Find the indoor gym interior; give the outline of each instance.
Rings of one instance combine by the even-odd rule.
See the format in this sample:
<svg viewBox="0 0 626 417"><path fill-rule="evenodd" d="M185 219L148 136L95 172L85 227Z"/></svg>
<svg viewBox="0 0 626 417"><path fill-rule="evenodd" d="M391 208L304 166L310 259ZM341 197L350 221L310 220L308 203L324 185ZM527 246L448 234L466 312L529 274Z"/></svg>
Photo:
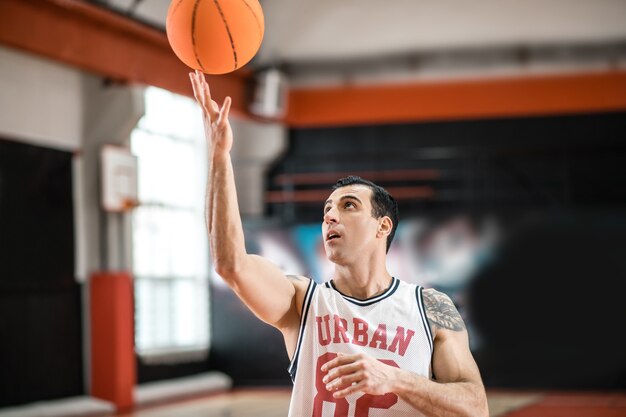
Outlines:
<svg viewBox="0 0 626 417"><path fill-rule="evenodd" d="M232 96L231 122L236 140L232 153L247 250L269 258L285 271L325 282L333 272L320 247L322 206L336 180L353 173L385 186L399 201L401 222L388 257L388 269L398 278L449 293L467 324L472 352L486 386L491 417L626 417L626 78L626 0L487 0L480 2L408 0L388 1L260 0L265 16L265 36L257 56L241 70L208 78L217 101ZM286 417L291 390L287 355L279 332L257 320L213 272L203 215L206 168L200 111L194 101L186 67L171 51L164 31L169 0L0 0L0 416Z"/></svg>

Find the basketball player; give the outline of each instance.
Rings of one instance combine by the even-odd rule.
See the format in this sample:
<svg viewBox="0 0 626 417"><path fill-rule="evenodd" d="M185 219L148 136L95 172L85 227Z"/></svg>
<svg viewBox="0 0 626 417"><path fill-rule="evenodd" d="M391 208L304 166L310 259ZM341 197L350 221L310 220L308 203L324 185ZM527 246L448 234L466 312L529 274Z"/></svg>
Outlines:
<svg viewBox="0 0 626 417"><path fill-rule="evenodd" d="M398 220L397 204L383 188L355 176L340 180L324 204L322 232L327 257L336 265L333 280L323 285L305 277L287 276L276 266L264 258L246 253L230 155L233 137L228 118L231 101L227 96L221 108L211 99L209 87L202 73L190 73L195 96L202 108L208 145L209 169L206 199L206 216L212 256L217 272L257 317L282 332L291 363L289 368L294 384L289 417L460 416L488 416L485 392L477 366L469 350L467 332L460 316L450 299L442 293L403 282L390 275L386 268L386 254L396 229Z"/></svg>

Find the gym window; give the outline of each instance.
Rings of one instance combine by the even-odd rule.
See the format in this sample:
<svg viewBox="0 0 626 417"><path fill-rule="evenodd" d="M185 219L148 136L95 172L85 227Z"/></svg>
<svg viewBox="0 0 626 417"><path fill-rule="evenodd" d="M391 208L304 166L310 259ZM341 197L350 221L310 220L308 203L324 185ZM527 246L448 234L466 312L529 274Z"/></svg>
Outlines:
<svg viewBox="0 0 626 417"><path fill-rule="evenodd" d="M209 254L204 215L204 195L206 176L206 163L204 135L200 108L194 100L159 89L151 87L145 91L145 113L131 135L131 149L138 158L138 183L140 206L133 213L132 239L135 298L135 344L137 353L147 363L162 363L201 360L207 357L210 342L209 321Z"/></svg>

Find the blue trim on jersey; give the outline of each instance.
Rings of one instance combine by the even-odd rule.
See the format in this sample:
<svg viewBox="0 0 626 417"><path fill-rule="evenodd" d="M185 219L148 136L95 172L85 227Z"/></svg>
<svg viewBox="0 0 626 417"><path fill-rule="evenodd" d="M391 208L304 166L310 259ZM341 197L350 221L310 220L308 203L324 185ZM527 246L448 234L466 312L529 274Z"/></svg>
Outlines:
<svg viewBox="0 0 626 417"><path fill-rule="evenodd" d="M380 295L363 300L348 296L340 292L336 287L332 279L330 282L330 286L342 296L343 298L352 303L359 306L368 306L376 303L392 295L397 289L399 287L400 281L394 277L392 277L392 281L390 285L387 290Z"/></svg>
<svg viewBox="0 0 626 417"><path fill-rule="evenodd" d="M291 377L293 383L295 383L295 379L297 368L297 364L299 356L301 346L304 334L304 330L306 325L306 321L312 298L317 285L313 279L311 279L306 291L301 315L300 331L299 332L296 349L294 353L293 358L287 370Z"/></svg>
<svg viewBox="0 0 626 417"><path fill-rule="evenodd" d="M423 297L423 287L417 285L416 290L416 298L422 321L424 327L427 335L431 350L431 356L433 351L433 338L431 330L429 326L424 304Z"/></svg>

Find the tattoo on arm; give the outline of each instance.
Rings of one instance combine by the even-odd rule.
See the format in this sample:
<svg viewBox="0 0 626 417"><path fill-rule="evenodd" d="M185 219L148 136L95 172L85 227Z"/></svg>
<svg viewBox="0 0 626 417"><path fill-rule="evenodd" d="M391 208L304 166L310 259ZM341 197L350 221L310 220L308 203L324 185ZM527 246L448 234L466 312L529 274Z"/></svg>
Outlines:
<svg viewBox="0 0 626 417"><path fill-rule="evenodd" d="M458 311L448 296L433 289L423 290L424 303L426 310L426 314L431 326L438 328L456 331L461 331L465 330L465 325Z"/></svg>

